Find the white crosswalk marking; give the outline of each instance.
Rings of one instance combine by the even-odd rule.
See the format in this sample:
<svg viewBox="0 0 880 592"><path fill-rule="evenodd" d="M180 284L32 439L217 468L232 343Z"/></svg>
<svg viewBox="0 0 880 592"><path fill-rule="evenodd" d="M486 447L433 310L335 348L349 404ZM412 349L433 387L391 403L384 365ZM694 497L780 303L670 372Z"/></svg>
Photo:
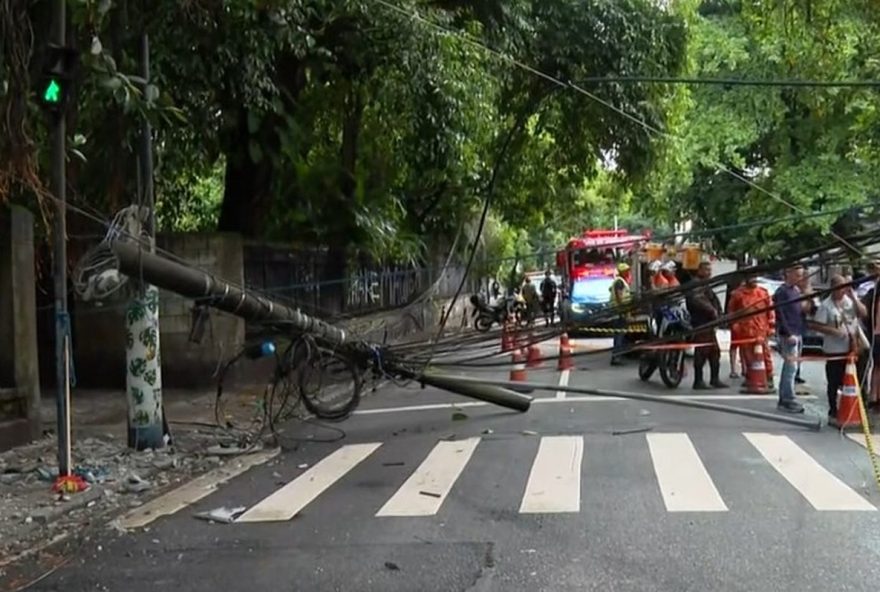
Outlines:
<svg viewBox="0 0 880 592"><path fill-rule="evenodd" d="M763 433L745 433L745 437L760 453L815 509L825 511L873 511L877 509L819 464L807 453L786 436Z"/></svg>
<svg viewBox="0 0 880 592"><path fill-rule="evenodd" d="M667 510L671 512L722 512L728 510L700 458L689 437L682 433L659 433L646 435L651 457L663 500Z"/></svg>
<svg viewBox="0 0 880 592"><path fill-rule="evenodd" d="M300 476L276 491L251 508L236 520L238 522L260 522L289 520L378 448L382 443L367 443L343 446L313 466Z"/></svg>
<svg viewBox="0 0 880 592"><path fill-rule="evenodd" d="M861 446L867 449L867 441L864 432L852 432L850 433L846 433L847 438L857 443ZM880 455L880 435L872 433L870 436L874 455Z"/></svg>
<svg viewBox="0 0 880 592"><path fill-rule="evenodd" d="M549 513L578 512L580 508L580 486L583 451L583 438L572 436L557 436L541 438L538 451L533 463L520 508L520 513Z"/></svg>
<svg viewBox="0 0 880 592"><path fill-rule="evenodd" d="M378 512L376 516L429 516L437 513L464 468L470 459L481 438L471 438L459 441L443 441L438 443L428 456L408 479Z"/></svg>

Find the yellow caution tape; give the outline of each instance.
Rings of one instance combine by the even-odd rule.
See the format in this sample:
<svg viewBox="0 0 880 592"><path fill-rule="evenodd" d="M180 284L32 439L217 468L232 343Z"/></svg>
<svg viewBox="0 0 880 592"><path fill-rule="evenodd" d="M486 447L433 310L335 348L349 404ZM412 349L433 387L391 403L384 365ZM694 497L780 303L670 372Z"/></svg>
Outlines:
<svg viewBox="0 0 880 592"><path fill-rule="evenodd" d="M871 463L876 484L880 490L880 464L878 464L878 459L874 449L869 423L867 418L867 414L860 391L857 396L861 418L861 424L865 440L866 448L868 452Z"/></svg>
<svg viewBox="0 0 880 592"><path fill-rule="evenodd" d="M591 326L579 326L578 329L584 330L596 333L614 334L625 333L644 333L648 331L648 327L647 324L636 324L634 325L630 325L625 328L610 328Z"/></svg>

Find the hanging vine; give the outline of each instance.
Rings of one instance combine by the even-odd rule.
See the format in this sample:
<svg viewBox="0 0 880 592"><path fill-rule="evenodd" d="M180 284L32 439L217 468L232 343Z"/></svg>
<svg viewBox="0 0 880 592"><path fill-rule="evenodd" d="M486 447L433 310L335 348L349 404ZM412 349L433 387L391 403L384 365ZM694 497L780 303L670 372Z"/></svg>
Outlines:
<svg viewBox="0 0 880 592"><path fill-rule="evenodd" d="M27 0L0 0L0 205L16 198L28 196L36 198L45 223L48 219L48 193L38 173L38 160L31 122L29 101L30 89L29 71L34 43L33 26L29 12L31 2Z"/></svg>

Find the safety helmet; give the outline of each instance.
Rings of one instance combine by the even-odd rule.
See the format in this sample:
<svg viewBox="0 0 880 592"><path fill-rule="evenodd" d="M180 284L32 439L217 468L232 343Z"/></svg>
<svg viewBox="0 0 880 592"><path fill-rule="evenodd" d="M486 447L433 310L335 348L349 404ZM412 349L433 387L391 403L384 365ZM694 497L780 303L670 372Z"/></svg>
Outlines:
<svg viewBox="0 0 880 592"><path fill-rule="evenodd" d="M619 262L617 266L617 270L618 272L623 273L630 270L630 266L627 263L623 262Z"/></svg>
<svg viewBox="0 0 880 592"><path fill-rule="evenodd" d="M648 267L649 272L654 273L656 273L660 271L661 267L661 262L657 260L655 260L650 263Z"/></svg>
<svg viewBox="0 0 880 592"><path fill-rule="evenodd" d="M667 261L662 265L661 269L665 271L675 272L676 268L676 263L673 261Z"/></svg>

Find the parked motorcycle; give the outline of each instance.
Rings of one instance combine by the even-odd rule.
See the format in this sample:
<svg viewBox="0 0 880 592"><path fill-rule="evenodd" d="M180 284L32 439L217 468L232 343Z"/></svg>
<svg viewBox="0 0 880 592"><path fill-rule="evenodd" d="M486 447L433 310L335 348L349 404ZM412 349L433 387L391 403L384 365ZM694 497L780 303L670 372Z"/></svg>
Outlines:
<svg viewBox="0 0 880 592"><path fill-rule="evenodd" d="M685 349L660 349L658 350L646 350L641 354L638 371L641 381L648 381L656 370L659 369L661 379L668 388L677 388L684 377L685 359ZM656 339L679 334L685 334L691 330L690 316L684 304L673 306L665 306L660 309L659 322L657 317L652 318L649 323L649 330L652 339Z"/></svg>
<svg viewBox="0 0 880 592"><path fill-rule="evenodd" d="M528 319L525 302L515 297L505 297L500 299L493 305L489 305L482 295L473 294L470 300L473 306L472 315L475 329L480 332L487 332L495 323L502 325L512 318L520 325L525 324Z"/></svg>

